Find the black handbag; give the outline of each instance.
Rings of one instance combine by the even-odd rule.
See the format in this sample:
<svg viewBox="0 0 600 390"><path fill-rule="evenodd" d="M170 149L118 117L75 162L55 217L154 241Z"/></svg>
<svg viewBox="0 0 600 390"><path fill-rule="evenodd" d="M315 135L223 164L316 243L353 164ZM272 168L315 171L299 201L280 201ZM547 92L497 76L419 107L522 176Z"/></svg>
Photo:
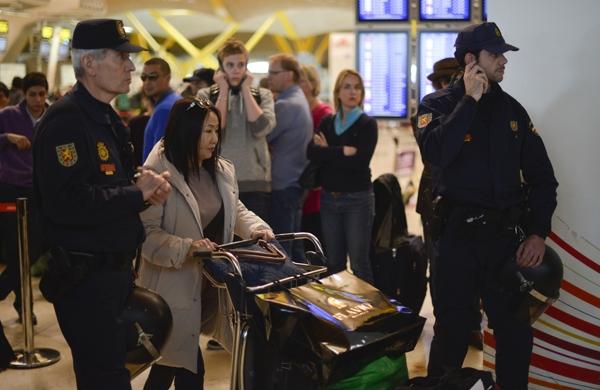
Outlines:
<svg viewBox="0 0 600 390"><path fill-rule="evenodd" d="M298 180L299 184L302 188L310 190L318 188L321 186L319 174L320 172L321 164L311 161L310 161L301 174Z"/></svg>

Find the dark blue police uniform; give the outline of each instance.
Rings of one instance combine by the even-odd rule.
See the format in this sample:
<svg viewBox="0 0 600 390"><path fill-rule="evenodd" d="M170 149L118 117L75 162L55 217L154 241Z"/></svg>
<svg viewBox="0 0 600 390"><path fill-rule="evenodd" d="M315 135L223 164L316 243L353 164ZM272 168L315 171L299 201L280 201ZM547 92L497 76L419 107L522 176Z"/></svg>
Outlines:
<svg viewBox="0 0 600 390"><path fill-rule="evenodd" d="M476 313L471 309L481 298L496 340L496 368L497 380L502 389L526 389L532 344L532 331L529 324L518 322L514 315L514 308L520 297L503 289L498 276L504 263L514 256L520 241L516 230L520 224L521 206L526 198L530 219L525 228L527 235L536 234L543 238L549 234L551 217L556 206L557 181L542 141L524 108L494 82L490 90L477 102L465 93L464 83L459 79L452 87L426 96L419 107L416 137L425 161L441 168L437 192L444 198L440 206L445 222L441 231L432 295L436 320L428 370L430 375L438 375L462 365L468 346L468 339ZM523 180L529 189L526 197Z"/></svg>
<svg viewBox="0 0 600 390"><path fill-rule="evenodd" d="M88 262L92 269L83 280L53 304L63 334L71 349L79 389L130 389L129 372L124 368L126 352L125 329L119 317L133 285L131 265L136 249L144 239L144 231L138 213L145 207L142 192L132 183L133 169L128 165L127 130L111 106L93 98L82 84L77 83L71 92L48 109L47 113L38 126L34 143L34 193L39 206L43 231L49 246L65 248L73 262Z"/></svg>

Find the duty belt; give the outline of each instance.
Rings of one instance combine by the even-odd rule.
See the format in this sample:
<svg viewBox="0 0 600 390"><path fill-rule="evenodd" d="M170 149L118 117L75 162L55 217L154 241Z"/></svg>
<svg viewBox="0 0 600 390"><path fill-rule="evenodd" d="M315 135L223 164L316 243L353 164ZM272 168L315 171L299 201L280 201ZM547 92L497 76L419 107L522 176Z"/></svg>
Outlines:
<svg viewBox="0 0 600 390"><path fill-rule="evenodd" d="M72 256L79 259L85 259L89 266L96 268L105 268L121 270L130 269L136 254L135 251L131 252L100 253L94 253L79 251L66 251Z"/></svg>

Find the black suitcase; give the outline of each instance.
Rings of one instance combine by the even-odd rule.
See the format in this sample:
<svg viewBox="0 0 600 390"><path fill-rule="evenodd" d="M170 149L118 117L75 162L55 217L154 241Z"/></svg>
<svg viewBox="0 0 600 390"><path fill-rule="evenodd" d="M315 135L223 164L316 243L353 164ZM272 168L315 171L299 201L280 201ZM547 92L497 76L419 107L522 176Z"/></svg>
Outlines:
<svg viewBox="0 0 600 390"><path fill-rule="evenodd" d="M427 259L423 242L420 236L408 235L397 241L398 246L394 248L382 248L372 247L371 252L371 260L374 277L375 286L390 297L397 300L402 304L410 308L416 313L420 312L425 297L427 286Z"/></svg>

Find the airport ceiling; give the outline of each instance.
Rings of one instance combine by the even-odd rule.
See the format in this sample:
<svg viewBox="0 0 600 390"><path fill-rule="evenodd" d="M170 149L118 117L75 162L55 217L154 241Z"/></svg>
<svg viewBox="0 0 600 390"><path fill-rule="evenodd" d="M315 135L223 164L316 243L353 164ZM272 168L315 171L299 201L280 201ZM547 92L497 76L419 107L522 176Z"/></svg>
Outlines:
<svg viewBox="0 0 600 390"><path fill-rule="evenodd" d="M355 16L355 0L141 0L0 0L0 10L32 15L36 20L78 19L103 16L121 18L127 26L132 24L132 19L137 19L149 33L156 37L167 37L171 35L165 31L164 21L173 26L186 38L191 39L218 34L229 28L235 29L237 33L252 33L263 27L267 27L267 33L294 39L307 37L335 31L345 31L353 29Z"/></svg>

